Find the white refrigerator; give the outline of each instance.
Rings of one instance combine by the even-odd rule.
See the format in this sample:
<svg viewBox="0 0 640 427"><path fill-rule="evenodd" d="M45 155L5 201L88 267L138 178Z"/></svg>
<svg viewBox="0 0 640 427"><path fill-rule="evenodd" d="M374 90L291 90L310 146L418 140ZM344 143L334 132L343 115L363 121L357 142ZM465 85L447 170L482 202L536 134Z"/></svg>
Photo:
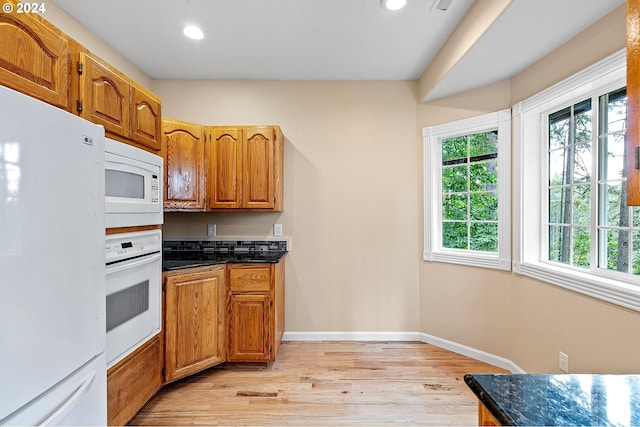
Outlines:
<svg viewBox="0 0 640 427"><path fill-rule="evenodd" d="M104 146L104 129L71 114L4 87L0 86L0 425L106 425L105 304Z"/></svg>

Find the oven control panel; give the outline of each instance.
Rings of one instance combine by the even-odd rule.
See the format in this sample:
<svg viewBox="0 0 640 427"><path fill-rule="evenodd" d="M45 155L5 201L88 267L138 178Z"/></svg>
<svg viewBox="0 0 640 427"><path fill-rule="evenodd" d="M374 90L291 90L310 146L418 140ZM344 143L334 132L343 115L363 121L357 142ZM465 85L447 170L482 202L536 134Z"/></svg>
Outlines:
<svg viewBox="0 0 640 427"><path fill-rule="evenodd" d="M161 230L151 230L147 231L108 235L106 236L105 251L105 257L107 265L123 260L161 252L162 246Z"/></svg>

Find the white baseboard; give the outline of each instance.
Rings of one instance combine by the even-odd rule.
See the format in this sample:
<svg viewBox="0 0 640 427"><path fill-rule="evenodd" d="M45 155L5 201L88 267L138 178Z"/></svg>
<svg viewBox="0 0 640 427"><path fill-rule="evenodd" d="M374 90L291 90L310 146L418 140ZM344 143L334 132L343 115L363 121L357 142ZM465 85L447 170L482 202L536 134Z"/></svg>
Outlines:
<svg viewBox="0 0 640 427"><path fill-rule="evenodd" d="M451 341L427 334L419 332L285 332L283 336L283 341L399 341L401 342L418 341L437 346L474 359L508 370L513 373L524 374L526 372L511 360Z"/></svg>

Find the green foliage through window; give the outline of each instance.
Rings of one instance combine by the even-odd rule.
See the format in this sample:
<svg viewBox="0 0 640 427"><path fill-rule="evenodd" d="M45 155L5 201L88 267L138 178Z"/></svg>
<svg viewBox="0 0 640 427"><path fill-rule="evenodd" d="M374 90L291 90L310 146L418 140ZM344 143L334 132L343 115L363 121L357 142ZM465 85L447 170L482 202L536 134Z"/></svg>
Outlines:
<svg viewBox="0 0 640 427"><path fill-rule="evenodd" d="M445 139L441 140L442 164L442 244L443 248L491 252L498 252L498 196L497 192L498 174L498 131L490 131Z"/></svg>

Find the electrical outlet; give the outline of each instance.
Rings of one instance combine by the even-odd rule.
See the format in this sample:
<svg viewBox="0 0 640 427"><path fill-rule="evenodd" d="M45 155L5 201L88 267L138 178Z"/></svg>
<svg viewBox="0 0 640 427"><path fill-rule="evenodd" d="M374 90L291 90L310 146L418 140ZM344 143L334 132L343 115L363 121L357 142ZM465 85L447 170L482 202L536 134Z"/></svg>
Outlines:
<svg viewBox="0 0 640 427"><path fill-rule="evenodd" d="M282 224L274 224L273 227L273 233L275 237L281 237L282 235Z"/></svg>
<svg viewBox="0 0 640 427"><path fill-rule="evenodd" d="M561 351L559 351L559 369L565 373L569 373L569 356Z"/></svg>
<svg viewBox="0 0 640 427"><path fill-rule="evenodd" d="M210 236L216 236L216 224L208 224L207 227L207 235Z"/></svg>

